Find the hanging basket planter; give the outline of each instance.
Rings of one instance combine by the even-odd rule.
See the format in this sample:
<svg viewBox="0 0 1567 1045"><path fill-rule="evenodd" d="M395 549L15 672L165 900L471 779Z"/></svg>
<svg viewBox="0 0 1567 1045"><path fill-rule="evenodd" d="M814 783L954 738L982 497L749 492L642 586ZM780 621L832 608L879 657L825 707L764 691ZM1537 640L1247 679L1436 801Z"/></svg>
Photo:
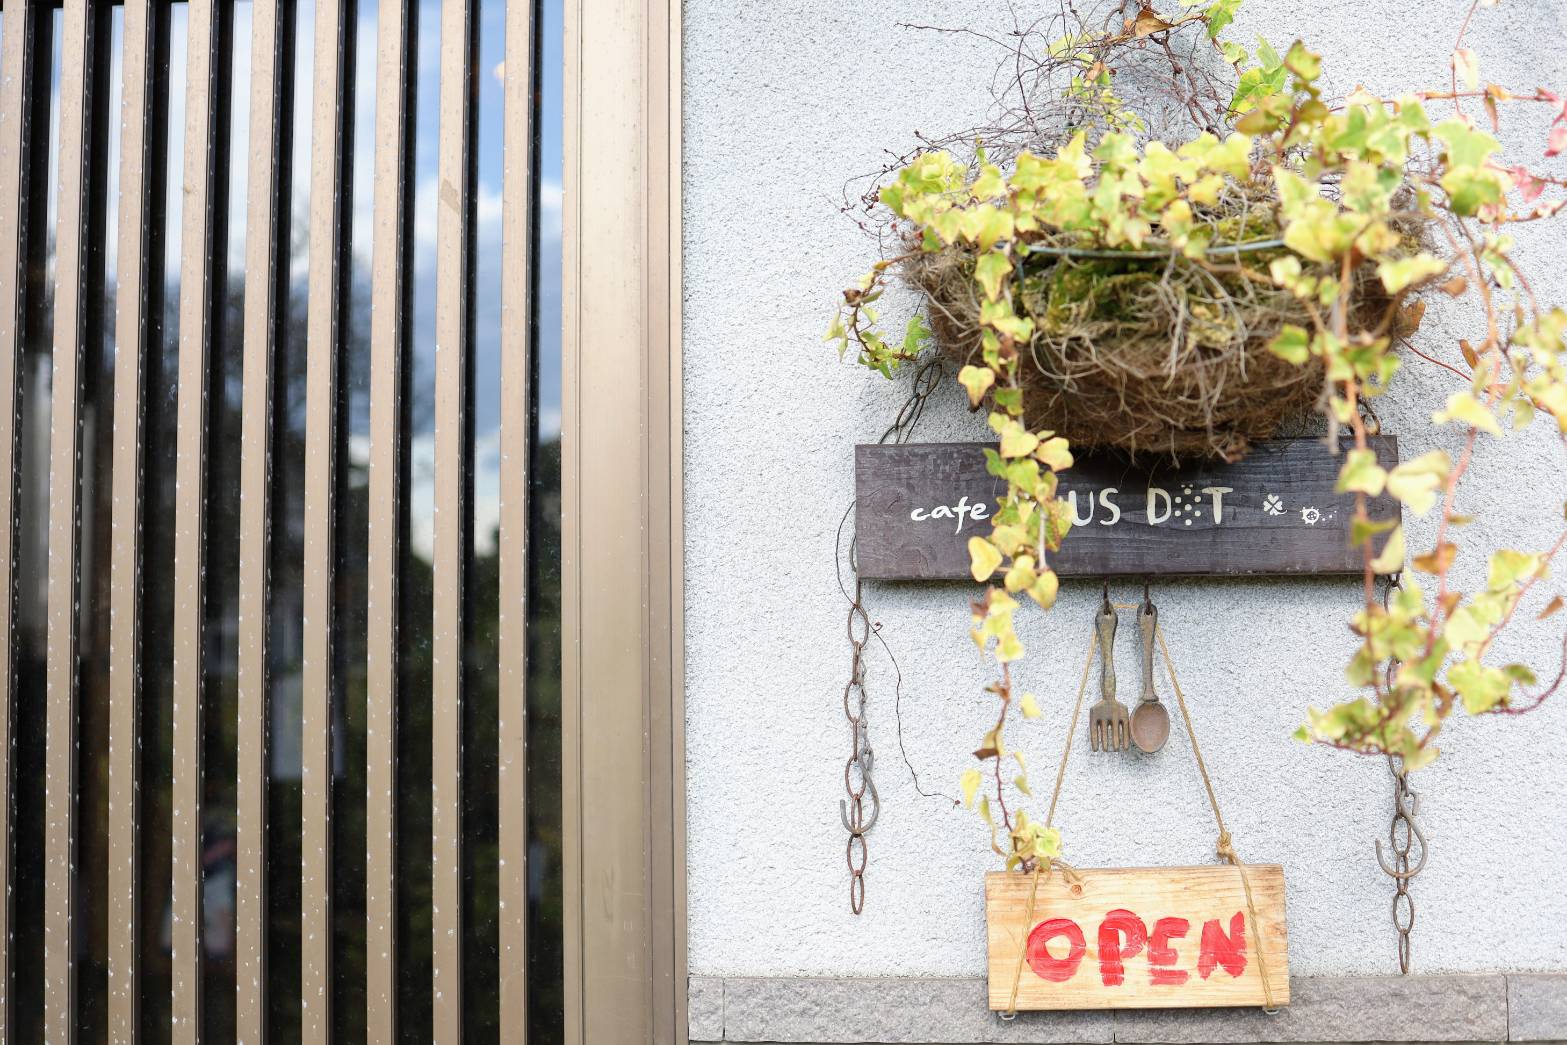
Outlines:
<svg viewBox="0 0 1567 1045"><path fill-rule="evenodd" d="M1251 273L1288 254L1272 219L1273 199L1236 191L1203 216L1226 246L1209 247L1204 258L1190 258L1172 249L1097 249L1072 246L1072 237L1041 232L1024 245L1013 279L1019 314L1033 321L1034 331L1022 371L1026 425L1059 433L1075 447L1115 448L1138 456L1238 459L1252 446L1322 407L1325 371L1319 358L1297 366L1267 348L1287 323L1307 327L1311 321L1298 297L1286 288L1251 279L1235 262L1243 255ZM975 280L976 250L961 242L935 251L912 249L899 266L902 279L925 296L931 330L942 353L959 367L976 361L981 347L983 298ZM1353 273L1356 327L1375 326L1386 318L1393 303L1372 266L1358 266ZM1412 251L1418 249L1420 225L1410 218L1400 230ZM1412 333L1419 317L1404 312L1395 323L1396 338ZM1164 239L1156 225L1150 239Z"/></svg>

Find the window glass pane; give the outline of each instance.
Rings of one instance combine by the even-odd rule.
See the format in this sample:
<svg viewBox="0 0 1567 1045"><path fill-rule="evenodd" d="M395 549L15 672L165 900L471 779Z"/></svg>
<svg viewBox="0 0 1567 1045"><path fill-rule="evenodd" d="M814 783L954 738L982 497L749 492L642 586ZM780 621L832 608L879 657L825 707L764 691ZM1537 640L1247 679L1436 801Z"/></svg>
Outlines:
<svg viewBox="0 0 1567 1045"><path fill-rule="evenodd" d="M277 1041L298 1041L301 1024L301 675L302 665L305 397L312 80L315 3L303 0L295 5L284 5L285 18L280 28L291 45L292 68L286 75L283 104L286 156L280 171L281 206L288 215L279 232L286 281L285 320L280 329L273 362L273 403L268 644L267 885L267 997L269 1037Z"/></svg>
<svg viewBox="0 0 1567 1045"><path fill-rule="evenodd" d="M368 480L371 286L377 14L377 0L356 0L345 75L352 88L350 103L343 113L351 126L346 139L349 193L343 198L344 220L350 223L345 315L339 375L336 564L334 642L335 762L333 797L333 1021L335 1042L354 1043L365 1041L366 700L368 583Z"/></svg>
<svg viewBox="0 0 1567 1045"><path fill-rule="evenodd" d="M562 349L561 336L563 153L563 0L543 0L538 21L539 140L536 213L534 426L531 477L528 710L529 928L529 1017L531 1041L558 1040L564 1025L564 984L561 770L561 455Z"/></svg>
<svg viewBox="0 0 1567 1045"><path fill-rule="evenodd" d="M246 190L248 177L251 1L241 0L231 7L219 6L226 24L219 32L223 53L215 58L218 140L215 144L213 279L215 301L209 357L209 395L206 474L203 690L202 855L203 1024L209 1041L234 1039L236 835L239 491Z"/></svg>
<svg viewBox="0 0 1567 1045"><path fill-rule="evenodd" d="M433 461L436 185L439 102L440 0L417 0L411 37L416 47L412 186L413 228L408 379L404 397L409 533L400 546L400 656L397 718L397 856L399 1035L403 1042L423 1043L431 1040L431 694L433 495Z"/></svg>
<svg viewBox="0 0 1567 1045"><path fill-rule="evenodd" d="M34 95L48 110L33 112L27 249L28 253L21 354L21 427L18 450L19 478L15 688L13 708L13 821L14 1026L19 1042L41 1040L44 999L43 950L45 799L46 630L50 416L52 393L53 296L56 250L62 13L57 9L41 16L35 41L41 78Z"/></svg>
<svg viewBox="0 0 1567 1045"><path fill-rule="evenodd" d="M78 819L76 906L79 939L77 955L77 1033L84 1042L102 1041L107 1031L107 964L108 912L106 900L108 857L109 609L113 439L113 376L119 157L123 46L123 7L99 8L97 54L94 59L91 187L86 246L89 283L84 289L88 306L82 365L79 570Z"/></svg>
<svg viewBox="0 0 1567 1045"><path fill-rule="evenodd" d="M506 0L477 0L474 13L477 25L475 173L472 354L470 360L470 556L466 589L467 637L464 678L464 1005L465 1035L477 1041L499 1040L499 1003L498 634L499 588L497 533L499 523L502 219L504 105L502 72L505 55Z"/></svg>
<svg viewBox="0 0 1567 1045"><path fill-rule="evenodd" d="M141 1040L152 1042L170 1041L170 922L172 771L172 584L175 487L180 230L183 198L182 179L188 9L183 2L170 6L165 63L154 63L168 73L152 113L163 131L161 209L164 217L161 322L150 340L144 379L143 579L141 614L141 723L140 986Z"/></svg>

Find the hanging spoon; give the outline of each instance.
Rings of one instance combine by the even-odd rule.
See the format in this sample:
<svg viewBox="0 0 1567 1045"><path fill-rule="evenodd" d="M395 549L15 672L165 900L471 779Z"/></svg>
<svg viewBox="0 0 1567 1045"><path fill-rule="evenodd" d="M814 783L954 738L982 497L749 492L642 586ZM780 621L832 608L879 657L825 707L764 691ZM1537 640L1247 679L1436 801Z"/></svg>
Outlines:
<svg viewBox="0 0 1567 1045"><path fill-rule="evenodd" d="M1152 754L1162 749L1168 738L1170 725L1168 712L1155 693L1153 679L1154 644L1157 638L1157 610L1145 595L1145 601L1139 615L1142 655L1142 688L1141 699L1131 716L1130 731L1133 742L1143 753Z"/></svg>

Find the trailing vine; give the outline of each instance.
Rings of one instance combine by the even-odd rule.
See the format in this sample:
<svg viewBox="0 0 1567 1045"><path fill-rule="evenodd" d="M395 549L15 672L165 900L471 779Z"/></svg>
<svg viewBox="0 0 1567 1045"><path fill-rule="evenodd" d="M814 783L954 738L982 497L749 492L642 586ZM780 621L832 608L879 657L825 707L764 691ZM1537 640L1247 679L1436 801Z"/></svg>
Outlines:
<svg viewBox="0 0 1567 1045"><path fill-rule="evenodd" d="M1037 716L1034 697L1014 694L1013 668L1025 651L1013 622L1024 599L1049 610L1059 586L1050 564L1073 522L1057 491L1059 474L1074 463L1068 437L1031 422L1029 366L1051 335L1029 287L1038 265L1060 257L1149 259L1169 271L1180 265L1220 286L1288 297L1295 317L1272 328L1266 349L1277 359L1321 375L1318 404L1328 419L1330 446L1344 449L1337 489L1355 496L1352 538L1364 562L1364 604L1349 623L1360 643L1345 672L1354 695L1324 710L1310 709L1298 737L1350 751L1396 755L1412 770L1438 757L1437 739L1452 714L1518 714L1540 705L1567 677L1567 658L1543 686L1528 664L1495 662L1494 648L1567 540L1567 529L1547 548L1495 550L1483 584L1465 588L1454 575L1465 518L1454 507L1479 445L1540 423L1567 439L1567 310L1540 300L1514 257L1508 226L1550 218L1563 207L1563 182L1504 159L1494 133L1512 105L1544 105L1554 114L1543 155L1567 152L1567 100L1546 89L1520 90L1485 81L1463 39L1480 0L1472 6L1456 41L1447 87L1385 99L1359 89L1337 103L1322 95L1320 57L1298 40L1281 53L1261 42L1254 54L1223 38L1240 0L1188 1L1184 13L1166 18L1145 3L1109 30L1083 31L1050 42L1049 58L1074 68L1066 97L1100 115L1046 155L1026 148L959 155L952 142L901 159L873 197L898 232L891 249L844 298L827 336L843 353L889 378L932 343L931 325L918 313L897 338L882 333L876 304L894 276L938 254L957 258L976 304L974 349L957 376L974 408L986 409L997 446L985 451L989 472L1006 483L989 535L969 540L972 576L985 590L971 605L971 637L996 665L997 716L961 781L964 798L991 824L994 847L1011 868L1059 857L1061 839L1007 800L1007 765L1016 764L1012 787L1028 795L1026 766L1004 736L1010 715ZM1454 387L1430 419L1462 433L1457 457L1437 449L1387 470L1377 463L1366 410L1393 385L1427 290L1474 303L1475 334L1457 342L1452 360L1407 350L1451 372ZM1196 29L1233 72L1234 92L1218 114L1208 114L1186 80L1187 66L1170 54L1177 99L1190 95L1195 133L1173 145L1151 137L1115 94L1115 49L1168 48L1171 35ZM1401 523L1372 521L1367 501L1389 495L1418 517L1436 512L1434 542L1411 557ZM1403 584L1385 606L1374 596L1377 575L1402 572ZM1245 219L1231 222L1237 200L1246 203ZM1433 104L1451 105L1452 114L1437 120Z"/></svg>

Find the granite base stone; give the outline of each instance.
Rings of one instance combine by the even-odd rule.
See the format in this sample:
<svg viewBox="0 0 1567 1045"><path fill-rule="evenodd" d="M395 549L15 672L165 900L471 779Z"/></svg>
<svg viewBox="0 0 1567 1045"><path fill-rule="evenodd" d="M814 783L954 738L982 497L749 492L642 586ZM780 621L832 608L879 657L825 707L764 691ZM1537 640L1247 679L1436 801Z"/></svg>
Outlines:
<svg viewBox="0 0 1567 1045"><path fill-rule="evenodd" d="M1567 1042L1567 974L1486 974L1395 977L1306 977L1291 979L1293 1004L1271 1015L1258 1009L1133 1010L1110 1012L1023 1013L1010 1022L987 1010L985 983L981 978L883 978L693 977L690 982L690 1035L693 1043L767 1042L782 1045L880 1043L891 1045L958 1045L962 1043L1244 1043L1349 1043Z"/></svg>

